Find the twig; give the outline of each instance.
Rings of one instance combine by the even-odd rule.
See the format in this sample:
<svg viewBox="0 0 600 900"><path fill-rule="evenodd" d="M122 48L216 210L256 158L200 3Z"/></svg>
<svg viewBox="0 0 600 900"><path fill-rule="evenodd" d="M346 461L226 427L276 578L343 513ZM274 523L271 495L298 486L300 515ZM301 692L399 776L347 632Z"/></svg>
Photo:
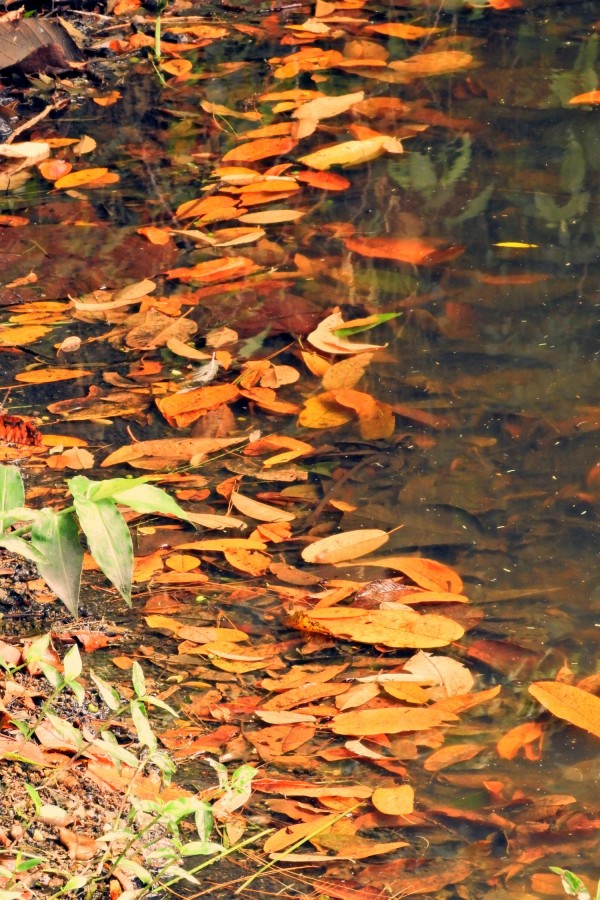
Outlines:
<svg viewBox="0 0 600 900"><path fill-rule="evenodd" d="M58 101L45 107L40 113L18 126L7 139L5 143L9 144L13 142L16 137L23 132L29 129L48 116L53 110L58 109L62 105L63 101Z"/></svg>

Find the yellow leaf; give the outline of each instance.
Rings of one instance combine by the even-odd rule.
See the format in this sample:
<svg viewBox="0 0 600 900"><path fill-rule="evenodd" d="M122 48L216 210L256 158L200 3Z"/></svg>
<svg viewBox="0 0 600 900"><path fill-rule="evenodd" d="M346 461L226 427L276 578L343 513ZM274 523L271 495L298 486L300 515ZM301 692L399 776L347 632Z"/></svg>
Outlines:
<svg viewBox="0 0 600 900"><path fill-rule="evenodd" d="M360 529L354 531L338 533L319 540L302 550L302 558L307 562L321 564L331 564L357 558L363 554L373 551L387 542L389 536L385 531L378 529Z"/></svg>
<svg viewBox="0 0 600 900"><path fill-rule="evenodd" d="M83 186L107 174L109 169L102 167L97 167L74 171L58 179L53 185L57 188L70 188Z"/></svg>
<svg viewBox="0 0 600 900"><path fill-rule="evenodd" d="M403 153L401 142L384 135L362 140L343 142L319 150L300 158L299 162L316 169L325 170L334 165L341 165L345 167L357 165L373 160L386 151L394 153Z"/></svg>
<svg viewBox="0 0 600 900"><path fill-rule="evenodd" d="M366 736L378 734L394 734L403 732L422 731L450 722L458 720L455 715L434 709L417 709L398 707L386 707L386 708L352 711L340 714L332 719L331 728L333 733L343 735Z"/></svg>
<svg viewBox="0 0 600 900"><path fill-rule="evenodd" d="M304 407L298 418L298 424L304 427L318 429L336 427L345 424L354 418L353 413L349 410L343 408L336 404L332 393L328 392L311 398L305 401Z"/></svg>
<svg viewBox="0 0 600 900"><path fill-rule="evenodd" d="M529 693L554 715L569 722L574 725L600 737L600 698L580 688L557 682L546 681L542 682L536 682L529 686Z"/></svg>
<svg viewBox="0 0 600 900"><path fill-rule="evenodd" d="M9 347L26 345L35 342L49 332L49 328L44 326L32 325L25 325L14 327L0 327L0 347Z"/></svg>
<svg viewBox="0 0 600 900"><path fill-rule="evenodd" d="M15 377L15 381L31 384L43 384L66 380L79 378L84 376L91 375L90 371L83 369L76 369L60 368L42 368L19 373Z"/></svg>
<svg viewBox="0 0 600 900"><path fill-rule="evenodd" d="M337 638L375 645L380 644L391 647L418 649L442 647L464 636L464 628L453 620L441 615L433 614L420 614L411 609L395 609L367 610L352 608L332 607L315 609L305 615L304 622L305 629L314 624L315 630L324 631Z"/></svg>
<svg viewBox="0 0 600 900"><path fill-rule="evenodd" d="M408 815L414 811L414 789L409 785L401 785L401 786L390 788L376 788L371 799L373 804L378 811L384 814L391 815Z"/></svg>
<svg viewBox="0 0 600 900"><path fill-rule="evenodd" d="M395 60L389 64L389 68L406 75L408 78L438 75L473 66L473 56L467 52L455 50L447 50L430 53L421 53L403 60Z"/></svg>

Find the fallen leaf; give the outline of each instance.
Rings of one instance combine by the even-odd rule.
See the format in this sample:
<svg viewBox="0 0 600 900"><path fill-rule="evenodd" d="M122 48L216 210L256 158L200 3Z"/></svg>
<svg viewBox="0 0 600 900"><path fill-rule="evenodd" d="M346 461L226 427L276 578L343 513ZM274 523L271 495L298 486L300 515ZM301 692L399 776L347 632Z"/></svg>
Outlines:
<svg viewBox="0 0 600 900"><path fill-rule="evenodd" d="M290 153L292 149L296 146L297 141L289 137L264 138L260 138L240 145L235 147L223 156L222 162L253 162L275 156L284 156Z"/></svg>
<svg viewBox="0 0 600 900"><path fill-rule="evenodd" d="M88 861L94 858L100 850L99 846L94 838L81 834L77 834L62 826L59 830L59 838L61 842L67 849L70 858L79 861Z"/></svg>
<svg viewBox="0 0 600 900"><path fill-rule="evenodd" d="M336 330L343 328L346 324L339 310L337 308L333 313L321 322L307 337L308 341L319 350L325 353L343 355L355 355L367 351L383 350L385 345L377 345L365 343L352 342L335 334Z"/></svg>
<svg viewBox="0 0 600 900"><path fill-rule="evenodd" d="M540 703L554 715L569 722L574 725L600 737L600 698L580 688L564 683L548 681L532 683L528 689L530 694Z"/></svg>
<svg viewBox="0 0 600 900"><path fill-rule="evenodd" d="M392 734L415 731L422 731L459 720L452 714L432 709L415 709L399 707L385 707L380 709L361 710L342 713L332 719L331 728L334 734L364 736L380 734Z"/></svg>
<svg viewBox="0 0 600 900"><path fill-rule="evenodd" d="M301 555L305 562L320 564L331 564L353 559L360 556L364 553L374 550L386 543L389 538L387 532L377 529L361 529L353 531L338 533L316 541L304 548Z"/></svg>
<svg viewBox="0 0 600 900"><path fill-rule="evenodd" d="M279 509L257 501L251 498L245 496L237 492L232 492L230 499L231 503L237 511L252 518L262 522L287 522L295 519L296 515L283 509Z"/></svg>
<svg viewBox="0 0 600 900"><path fill-rule="evenodd" d="M50 367L35 369L18 373L15 377L15 381L31 384L43 384L66 380L75 379L91 375L91 371L83 369L69 369L67 368Z"/></svg>
<svg viewBox="0 0 600 900"><path fill-rule="evenodd" d="M403 152L402 144L394 138L382 135L361 140L338 143L321 149L299 158L298 162L319 170L325 170L334 165L339 165L346 167L358 165L375 159L387 151L393 153L398 154Z"/></svg>
<svg viewBox="0 0 600 900"><path fill-rule="evenodd" d="M401 786L389 788L376 788L370 800L378 811L387 815L398 815L403 816L408 815L414 811L414 789L409 785L401 785Z"/></svg>

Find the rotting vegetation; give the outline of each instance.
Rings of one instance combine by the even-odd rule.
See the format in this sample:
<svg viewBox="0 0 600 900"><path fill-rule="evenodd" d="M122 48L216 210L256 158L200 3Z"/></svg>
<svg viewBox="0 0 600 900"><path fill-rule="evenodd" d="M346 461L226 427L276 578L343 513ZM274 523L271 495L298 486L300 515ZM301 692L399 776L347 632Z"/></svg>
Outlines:
<svg viewBox="0 0 600 900"><path fill-rule="evenodd" d="M492 554L505 548L466 517L432 519L416 501L408 516L389 498L401 482L418 497L433 486L416 468L444 431L463 433L454 396L474 389L467 373L446 384L415 368L399 393L388 372L401 356L465 334L473 325L471 311L452 301L441 323L431 304L467 251L466 244L425 224L477 215L489 200L486 186L456 206L451 191L471 161L473 120L438 110L419 91L452 77L457 98L478 91L478 41L441 10L383 11L360 0L322 0L293 9L239 6L196 15L179 1L152 15L135 0L120 0L106 9L71 10L65 31L48 19L33 41L34 20L0 20L1 34L18 35L7 58L0 180L9 203L0 220L11 275L1 286L0 348L7 358L8 409L0 419L3 437L0 502L4 576L20 576L0 597L7 629L0 650L3 674L2 780L7 803L0 819L0 900L71 895L129 900L157 890L201 896L270 895L372 900L417 894L464 898L556 895L576 882L550 869L596 847L597 815L586 799L518 780L510 761L537 764L554 727L540 707L580 729L579 741L600 737L598 675L571 669L559 649L548 652L486 623L482 606L467 599L479 571L460 550L478 540ZM510 493L508 479L484 481L491 443L477 409L466 408L471 454L458 450L434 488L440 507L452 508L463 471L475 471L483 499L464 498L484 521L495 492ZM584 401L567 415L505 415L503 437L568 438L597 415ZM391 185L418 185L393 227L375 227L359 182L374 164L375 200ZM436 129L461 139L443 174L427 167L422 138ZM546 273L482 274L477 295L509 285L526 297ZM106 122L127 102L158 132L151 143L121 116L116 136ZM96 113L97 135L66 123L83 99ZM591 503L598 483L594 466L584 488L565 487L564 498ZM599 99L579 83L567 100L575 110ZM337 219L334 198L354 190L353 215ZM521 585L490 596L511 603L528 597ZM57 597L75 614L83 579L82 621L66 619ZM364 277L381 274L383 307ZM505 376L535 382L537 370L525 368ZM411 145L414 173L397 166ZM486 5L487 13L520 5L502 0ZM15 552L39 567L29 571Z"/></svg>

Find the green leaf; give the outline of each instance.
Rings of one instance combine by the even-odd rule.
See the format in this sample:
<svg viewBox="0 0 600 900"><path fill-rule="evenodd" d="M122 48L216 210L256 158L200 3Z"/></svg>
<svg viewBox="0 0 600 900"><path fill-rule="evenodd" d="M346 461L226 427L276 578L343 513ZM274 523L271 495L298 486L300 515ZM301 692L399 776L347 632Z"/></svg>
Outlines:
<svg viewBox="0 0 600 900"><path fill-rule="evenodd" d="M8 465L0 465L0 531L4 531L9 525L13 524L16 519L6 514L10 509L23 506L25 501L25 493L23 481L20 471L16 466Z"/></svg>
<svg viewBox="0 0 600 900"><path fill-rule="evenodd" d="M63 661L63 676L66 683L73 681L81 675L82 669L82 663L81 658L77 644L74 644L65 655Z"/></svg>
<svg viewBox="0 0 600 900"><path fill-rule="evenodd" d="M79 752L83 745L83 738L81 732L67 721L52 713L47 711L45 717L61 740L65 741L66 744L74 746Z"/></svg>
<svg viewBox="0 0 600 900"><path fill-rule="evenodd" d="M135 477L125 477L93 481L82 475L76 475L67 482L73 497L92 500L96 502L103 499L113 499L116 493L143 485L157 477L152 475Z"/></svg>
<svg viewBox="0 0 600 900"><path fill-rule="evenodd" d="M31 542L33 549L42 555L44 561L36 563L41 576L64 604L73 617L77 615L83 557L83 550L80 543L76 521L72 513L63 514L57 513L50 509L43 509L32 525Z"/></svg>
<svg viewBox="0 0 600 900"><path fill-rule="evenodd" d="M0 546L12 553L17 554L35 563L39 567L47 562L46 558L40 553L38 549L29 542L20 537L10 534L5 534L0 536Z"/></svg>
<svg viewBox="0 0 600 900"><path fill-rule="evenodd" d="M116 588L129 606L131 605L131 591L133 571L133 550L131 538L127 525L113 502L107 498L95 502L74 494L74 503L80 524L86 536L92 555L106 576Z"/></svg>
<svg viewBox="0 0 600 900"><path fill-rule="evenodd" d="M136 661L134 661L132 667L132 671L131 675L132 679L132 683L137 697L141 698L145 697L146 691L146 684L143 670L140 664Z"/></svg>
<svg viewBox="0 0 600 900"><path fill-rule="evenodd" d="M95 739L91 741L92 745L107 755L115 762L122 762L126 765L135 768L139 765L139 761L134 754L119 745L113 735L109 732L104 732L101 739Z"/></svg>
<svg viewBox="0 0 600 900"><path fill-rule="evenodd" d="M111 711L115 712L121 707L122 703L120 696L114 688L106 681L99 676L92 670L90 670L90 676L94 683L102 699Z"/></svg>
<svg viewBox="0 0 600 900"><path fill-rule="evenodd" d="M114 492L113 499L120 504L125 505L140 513L161 513L188 520L188 513L168 494L162 489L150 484L145 484Z"/></svg>
<svg viewBox="0 0 600 900"><path fill-rule="evenodd" d="M134 726L140 743L148 748L153 753L157 748L157 739L152 729L148 719L144 705L138 700L130 700L130 711Z"/></svg>
<svg viewBox="0 0 600 900"><path fill-rule="evenodd" d="M193 841L187 843L182 846L181 851L183 857L187 857L209 855L216 852L222 852L224 849L223 845L214 842L202 841Z"/></svg>
<svg viewBox="0 0 600 900"><path fill-rule="evenodd" d="M396 313L383 313L373 316L374 321L367 324L360 325L343 328L334 329L334 334L339 337L348 337L365 331L370 330L380 324L402 315L402 312Z"/></svg>
<svg viewBox="0 0 600 900"><path fill-rule="evenodd" d="M38 815L43 804L40 796L38 792L34 786L26 782L24 783L24 787L29 796L33 803L35 808L36 815Z"/></svg>

